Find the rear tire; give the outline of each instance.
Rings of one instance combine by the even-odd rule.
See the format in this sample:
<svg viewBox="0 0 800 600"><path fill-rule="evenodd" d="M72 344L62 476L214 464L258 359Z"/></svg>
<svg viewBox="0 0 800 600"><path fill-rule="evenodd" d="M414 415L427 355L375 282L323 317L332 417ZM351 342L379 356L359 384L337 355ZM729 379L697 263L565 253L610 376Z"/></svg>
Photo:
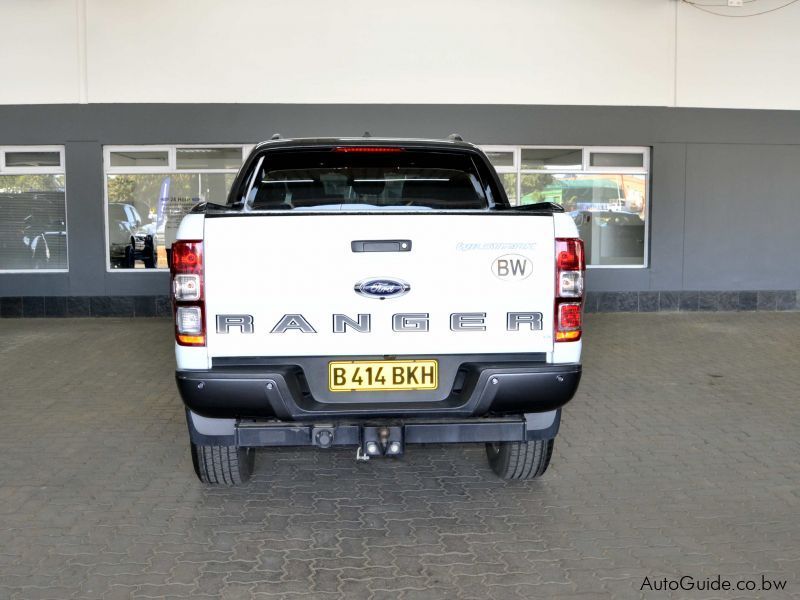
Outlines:
<svg viewBox="0 0 800 600"><path fill-rule="evenodd" d="M490 467L495 474L504 479L511 480L529 480L541 477L547 469L551 459L554 443L553 439L547 440L536 440L524 442L503 442L486 444L486 451Z"/></svg>
<svg viewBox="0 0 800 600"><path fill-rule="evenodd" d="M145 246L143 253L143 261L145 268L155 268L157 260L156 251L154 240L151 235L146 235Z"/></svg>
<svg viewBox="0 0 800 600"><path fill-rule="evenodd" d="M194 469L197 476L203 483L210 485L233 486L242 484L248 481L252 474L254 467L255 451L251 448L241 448L234 446L198 445L191 442L191 450Z"/></svg>

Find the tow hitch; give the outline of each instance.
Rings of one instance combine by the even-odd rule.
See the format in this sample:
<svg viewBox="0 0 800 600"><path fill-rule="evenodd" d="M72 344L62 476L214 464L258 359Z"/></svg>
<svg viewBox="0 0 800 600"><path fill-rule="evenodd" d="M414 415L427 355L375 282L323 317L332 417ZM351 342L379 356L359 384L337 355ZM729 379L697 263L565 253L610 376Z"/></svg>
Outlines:
<svg viewBox="0 0 800 600"><path fill-rule="evenodd" d="M403 427L399 426L366 426L362 428L362 440L356 454L356 459L366 461L372 457L389 456L395 457L403 454Z"/></svg>
<svg viewBox="0 0 800 600"><path fill-rule="evenodd" d="M536 413L514 417L483 418L466 420L438 420L408 419L384 425L373 425L356 422L307 424L299 423L243 421L235 424L235 445L241 447L264 447L313 446L323 449L345 446L357 446L356 459L361 461L376 457L398 457L403 455L407 444L442 443L472 443L518 441L541 439L552 439L557 433L560 420L560 409L544 413Z"/></svg>

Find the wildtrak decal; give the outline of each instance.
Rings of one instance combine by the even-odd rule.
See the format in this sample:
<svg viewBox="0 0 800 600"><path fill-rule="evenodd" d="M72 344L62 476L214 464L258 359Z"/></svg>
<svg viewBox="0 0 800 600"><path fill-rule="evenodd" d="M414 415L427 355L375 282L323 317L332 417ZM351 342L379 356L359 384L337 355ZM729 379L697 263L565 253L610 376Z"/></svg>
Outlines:
<svg viewBox="0 0 800 600"><path fill-rule="evenodd" d="M456 250L461 251L478 251L482 250L495 251L507 251L534 250L537 244L533 242L458 242L456 245Z"/></svg>

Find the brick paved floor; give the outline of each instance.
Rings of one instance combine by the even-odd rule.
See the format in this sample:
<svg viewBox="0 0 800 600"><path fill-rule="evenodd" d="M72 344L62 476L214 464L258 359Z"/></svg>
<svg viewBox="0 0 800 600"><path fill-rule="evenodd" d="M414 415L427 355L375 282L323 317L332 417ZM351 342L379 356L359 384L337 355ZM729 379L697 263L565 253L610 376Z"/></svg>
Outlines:
<svg viewBox="0 0 800 600"><path fill-rule="evenodd" d="M0 321L0 598L266 598L303 595L314 598L667 598L668 592L639 592L644 577L710 576L788 579L788 593L764 593L761 598L800 597L800 313L589 315L583 387L567 409L550 471L541 482L503 483L489 473L481 447L414 447L403 460L355 464L350 451L260 451L254 481L240 489L205 490L193 475L181 406L174 389L169 321L153 319L9 320ZM683 597L753 598L757 592L693 592Z"/></svg>

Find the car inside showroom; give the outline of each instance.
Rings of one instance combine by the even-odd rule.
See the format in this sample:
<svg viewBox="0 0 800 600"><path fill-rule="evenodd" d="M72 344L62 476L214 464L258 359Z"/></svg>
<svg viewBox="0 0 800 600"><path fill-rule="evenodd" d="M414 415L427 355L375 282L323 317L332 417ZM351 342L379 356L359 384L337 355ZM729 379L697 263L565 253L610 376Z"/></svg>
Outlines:
<svg viewBox="0 0 800 600"><path fill-rule="evenodd" d="M800 163L800 0L541 0L404 2L201 0L197 1L3 0L0 11L0 383L0 599L237 598L389 599L800 598L800 189L796 177Z"/></svg>

